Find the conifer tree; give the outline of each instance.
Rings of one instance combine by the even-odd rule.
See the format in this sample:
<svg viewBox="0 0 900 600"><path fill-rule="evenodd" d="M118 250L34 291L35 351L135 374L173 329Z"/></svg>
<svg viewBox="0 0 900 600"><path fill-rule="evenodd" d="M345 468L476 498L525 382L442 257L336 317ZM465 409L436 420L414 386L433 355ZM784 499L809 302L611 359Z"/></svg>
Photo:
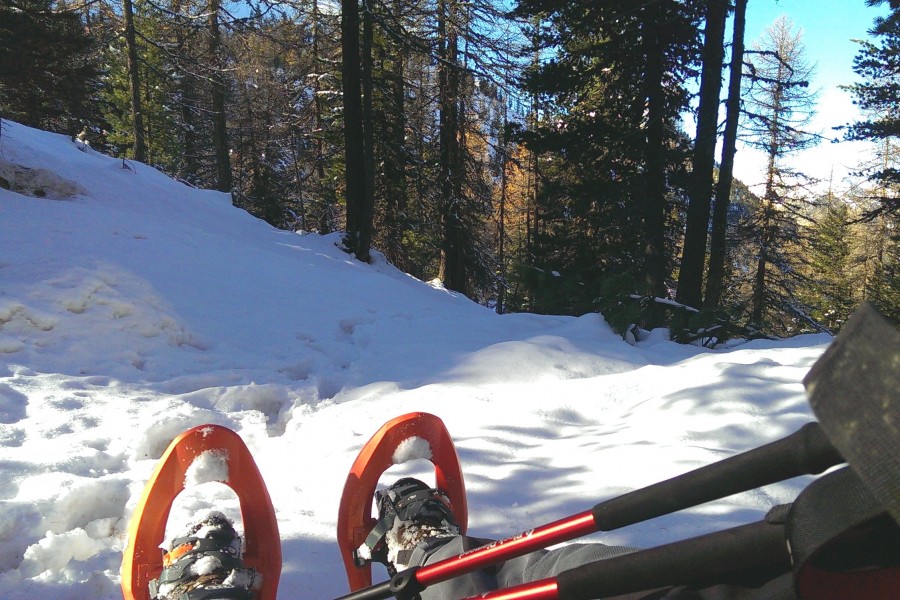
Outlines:
<svg viewBox="0 0 900 600"><path fill-rule="evenodd" d="M51 0L0 0L0 113L23 124L75 135L86 125L95 127L100 120L96 96L99 85L99 65L96 61L96 42L83 25L80 12L60 8Z"/></svg>
<svg viewBox="0 0 900 600"><path fill-rule="evenodd" d="M520 0L518 13L529 19L540 17L543 24L536 32L537 50L555 54L526 73L526 91L542 96L543 115L535 130L522 136L530 148L541 155L539 200L540 229L535 241L535 267L523 271L532 277L536 310L582 311L597 309L597 297L606 294L604 281L619 278L622 292L658 297L667 297L674 261L673 213L682 193L675 189L675 173L683 167L686 149L676 124L689 99L682 82L693 72L699 57L698 26L702 2L654 2L637 4L623 1L557 3L547 0ZM653 308L644 315L643 324L654 327L662 316Z"/></svg>
<svg viewBox="0 0 900 600"><path fill-rule="evenodd" d="M817 142L817 136L803 129L811 119L816 95L807 89L812 67L807 63L801 36L786 17L780 17L765 31L750 60L750 76L747 80L745 103L748 118L746 129L748 142L763 150L768 160L764 174L765 189L756 211L752 229L757 254L749 321L755 325L783 333L814 325L808 315L808 308L801 303L796 294L799 283L798 255L802 252L802 229L799 222L805 210L802 205L810 202L803 188L805 176L788 167L784 161L790 155Z"/></svg>
<svg viewBox="0 0 900 600"><path fill-rule="evenodd" d="M714 160L718 126L719 102L722 73L727 2L723 0L708 0L705 12L703 59L697 115L697 132L694 140L690 192L690 201L687 211L686 225L676 299L680 303L697 308L701 307L701 293L703 281L713 185Z"/></svg>
<svg viewBox="0 0 900 600"><path fill-rule="evenodd" d="M855 98L857 104L868 117L851 125L847 137L854 140L871 140L877 142L900 137L900 113L896 99L900 96L900 7L896 1L890 1L891 11L887 17L877 19L871 32L876 38L876 42L863 41L860 51L854 60L854 70L863 80L848 87ZM871 180L880 184L879 189L890 192L880 197L878 207L869 212L869 216L874 216L882 211L900 213L900 203L896 191L900 185L900 170L891 164L871 169L867 174ZM886 3L886 0L866 0L870 6Z"/></svg>
<svg viewBox="0 0 900 600"><path fill-rule="evenodd" d="M341 0L342 77L344 128L345 176L345 188L347 211L346 232L344 238L344 247L364 263L370 261L370 246L373 222L374 191L368 186L369 178L366 174L365 128L373 125L364 123L362 89L362 60L360 42L360 8L357 0Z"/></svg>
<svg viewBox="0 0 900 600"><path fill-rule="evenodd" d="M741 97L741 89L744 61L744 36L746 21L747 0L736 0L734 9L728 91L728 96L725 103L726 117L718 175L715 190L715 202L713 208L711 222L709 262L704 293L703 308L709 311L716 311L720 306L726 275L726 264L729 208L733 191L733 171L740 117Z"/></svg>
<svg viewBox="0 0 900 600"><path fill-rule="evenodd" d="M132 0L123 0L124 37L126 46L127 58L127 68L130 94L134 144L133 149L135 160L142 162L146 161L146 147L144 139L144 128L141 101L140 69L138 63L138 56L134 18L134 12Z"/></svg>
<svg viewBox="0 0 900 600"><path fill-rule="evenodd" d="M849 317L858 303L856 293L858 288L853 263L853 237L850 208L844 200L829 193L822 203L812 227L808 249L804 255L809 273L804 302L812 307L810 316L832 332L837 332Z"/></svg>

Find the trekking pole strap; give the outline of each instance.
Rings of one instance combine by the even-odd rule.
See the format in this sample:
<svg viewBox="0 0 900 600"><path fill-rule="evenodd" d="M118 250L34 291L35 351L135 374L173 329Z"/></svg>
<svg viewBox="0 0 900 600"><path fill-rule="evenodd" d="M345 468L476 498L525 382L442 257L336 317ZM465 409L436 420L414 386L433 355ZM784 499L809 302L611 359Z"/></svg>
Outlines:
<svg viewBox="0 0 900 600"><path fill-rule="evenodd" d="M832 600L851 597L855 600L877 600L900 597L900 526L892 520L885 508L849 466L818 479L805 489L792 505L787 522L787 531L796 577L798 597L805 599Z"/></svg>
<svg viewBox="0 0 900 600"><path fill-rule="evenodd" d="M840 454L828 440L818 423L810 422L789 436L684 474L617 497L594 506L593 513L599 531L609 531L752 489L802 475L816 474L845 461Z"/></svg>

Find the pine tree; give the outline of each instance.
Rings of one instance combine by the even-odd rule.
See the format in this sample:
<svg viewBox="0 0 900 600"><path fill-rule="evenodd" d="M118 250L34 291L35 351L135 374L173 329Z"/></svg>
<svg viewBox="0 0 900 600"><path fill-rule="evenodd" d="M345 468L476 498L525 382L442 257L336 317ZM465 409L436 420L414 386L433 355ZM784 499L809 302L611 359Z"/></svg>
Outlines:
<svg viewBox="0 0 900 600"><path fill-rule="evenodd" d="M703 308L708 311L719 310L725 282L728 229L729 222L728 217L731 198L733 191L733 170L740 116L741 96L741 86L744 62L744 36L746 21L747 0L736 0L733 20L728 92L726 103L726 120L720 162L715 190L715 199L711 222L709 264L707 274Z"/></svg>
<svg viewBox="0 0 900 600"><path fill-rule="evenodd" d="M341 0L342 77L344 120L345 184L347 219L344 246L360 260L367 263L370 259L370 246L373 222L372 212L375 192L368 185L365 142L366 128L373 126L364 122L362 99L362 61L360 43L360 12L358 0Z"/></svg>
<svg viewBox="0 0 900 600"><path fill-rule="evenodd" d="M686 149L676 124L689 99L682 82L693 73L699 57L698 27L702 2L665 2L637 3L622 1L557 3L549 0L522 0L517 11L529 19L540 17L543 25L535 31L536 51L556 53L525 74L526 91L543 97L541 119L534 131L522 135L529 148L540 155L540 192L536 208L541 222L534 240L535 263L522 273L530 276L536 310L581 311L596 309L606 279L635 273L626 291L652 297L668 297L675 245L672 218L683 194L675 188L676 173L684 167ZM662 319L655 305L643 316L644 325L655 326Z"/></svg>
<svg viewBox="0 0 900 600"><path fill-rule="evenodd" d="M141 105L141 97L140 72L138 61L137 39L134 21L134 12L132 0L123 0L124 39L126 44L127 66L131 103L131 111L134 143L133 150L135 160L142 162L146 161L146 147L144 139L144 130L143 115Z"/></svg>
<svg viewBox="0 0 900 600"><path fill-rule="evenodd" d="M681 303L697 308L701 307L701 298L713 185L714 160L718 126L719 102L722 74L727 3L723 0L709 0L706 7L702 69L697 117L697 131L694 143L690 192L690 201L686 216L686 225L676 300Z"/></svg>
<svg viewBox="0 0 900 600"><path fill-rule="evenodd" d="M99 65L96 61L96 42L86 30L82 22L81 13L57 7L53 0L0 0L0 113L23 124L75 135L85 126L96 126L100 121L96 100L96 92L99 87Z"/></svg>
<svg viewBox="0 0 900 600"><path fill-rule="evenodd" d="M860 51L854 60L854 71L864 80L848 87L854 96L856 103L863 111L871 116L867 119L856 122L849 127L847 138L855 140L871 140L876 142L900 136L900 114L897 107L897 99L900 95L900 9L895 2L891 2L891 13L886 17L877 19L871 32L877 39L876 43L864 41ZM880 205L868 215L873 216L882 211L900 213L900 200L895 192L900 184L900 170L890 164L870 170L867 174L870 179L881 184L881 189L892 192L879 197ZM886 0L866 0L869 5L883 4Z"/></svg>
<svg viewBox="0 0 900 600"><path fill-rule="evenodd" d="M829 193L817 214L812 229L809 246L805 258L809 272L804 302L813 308L809 315L831 331L837 332L853 311L857 303L856 292L857 287L853 264L853 238L850 209L846 202Z"/></svg>

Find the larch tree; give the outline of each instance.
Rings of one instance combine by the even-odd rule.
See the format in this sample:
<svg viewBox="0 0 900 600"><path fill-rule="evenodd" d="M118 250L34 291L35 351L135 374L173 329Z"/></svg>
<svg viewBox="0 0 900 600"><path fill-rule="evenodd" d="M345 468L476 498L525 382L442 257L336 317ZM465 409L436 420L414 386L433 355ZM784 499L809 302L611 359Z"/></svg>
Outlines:
<svg viewBox="0 0 900 600"><path fill-rule="evenodd" d="M750 59L750 76L746 79L745 94L746 125L744 134L747 142L765 153L764 189L751 230L757 252L749 319L751 323L784 333L793 331L794 323L801 322L801 328L812 324L807 311L796 295L800 274L797 265L802 242L800 222L805 210L802 205L811 201L804 187L806 176L789 167L786 160L793 154L818 142L818 137L805 129L813 114L816 95L807 88L814 68L807 62L801 34L795 31L789 19L781 17L765 30Z"/></svg>

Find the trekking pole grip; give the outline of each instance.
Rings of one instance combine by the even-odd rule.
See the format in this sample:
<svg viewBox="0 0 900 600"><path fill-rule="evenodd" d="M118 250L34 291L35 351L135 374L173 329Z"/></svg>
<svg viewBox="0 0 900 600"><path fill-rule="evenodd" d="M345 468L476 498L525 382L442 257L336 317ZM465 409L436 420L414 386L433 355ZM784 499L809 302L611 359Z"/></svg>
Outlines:
<svg viewBox="0 0 900 600"><path fill-rule="evenodd" d="M597 504L592 511L598 531L609 531L752 489L802 475L816 474L845 461L828 440L818 423L810 421L790 436L675 477Z"/></svg>

